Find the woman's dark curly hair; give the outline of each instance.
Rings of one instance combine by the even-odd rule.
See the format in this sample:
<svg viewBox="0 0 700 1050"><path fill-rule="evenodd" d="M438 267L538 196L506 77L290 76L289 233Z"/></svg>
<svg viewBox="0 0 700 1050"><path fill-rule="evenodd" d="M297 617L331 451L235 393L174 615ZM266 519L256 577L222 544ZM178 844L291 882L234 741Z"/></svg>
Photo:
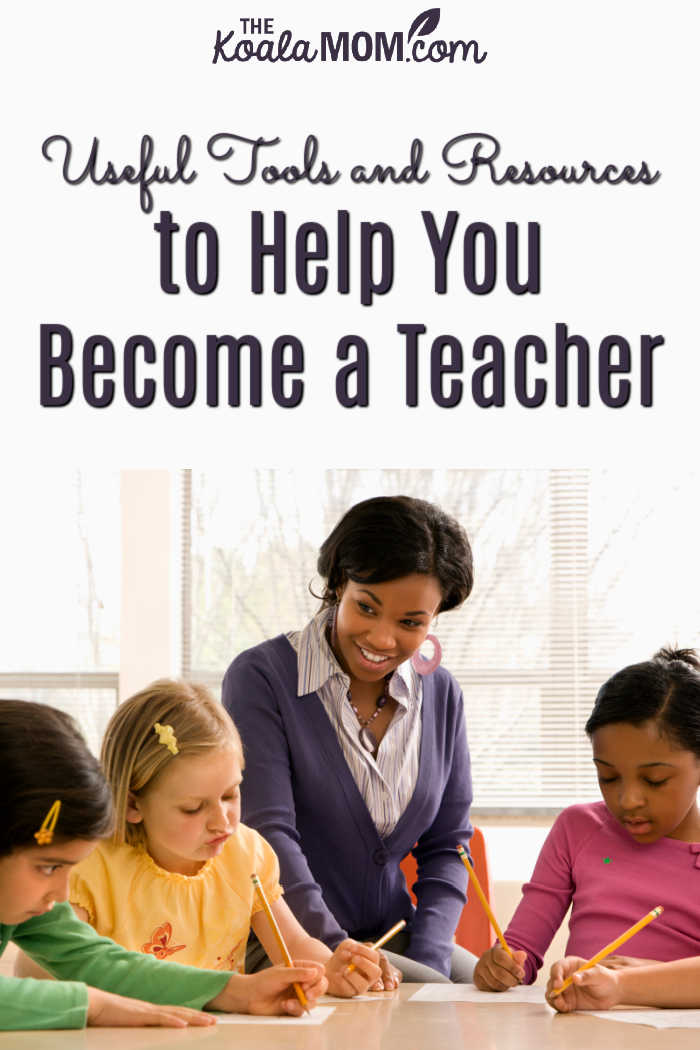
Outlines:
<svg viewBox="0 0 700 1050"><path fill-rule="evenodd" d="M466 532L457 521L429 502L407 496L377 497L360 502L347 511L321 546L316 569L326 582L322 598L324 605L334 604L337 599L337 591L348 579L359 582L382 583L416 573L435 576L439 584L443 599L437 612L447 611L460 605L470 594L473 584L473 565L472 552Z"/></svg>

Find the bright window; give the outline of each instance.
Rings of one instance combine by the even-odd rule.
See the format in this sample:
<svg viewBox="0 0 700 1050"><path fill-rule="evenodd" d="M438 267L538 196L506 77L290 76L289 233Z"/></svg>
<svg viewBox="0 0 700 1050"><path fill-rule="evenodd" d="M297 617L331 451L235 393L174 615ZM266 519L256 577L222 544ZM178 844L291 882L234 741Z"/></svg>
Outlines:
<svg viewBox="0 0 700 1050"><path fill-rule="evenodd" d="M119 667L120 541L119 476L117 472L70 470L23 474L4 473L5 511L2 516L0 566L3 593L2 610L2 658L0 662L0 698L32 699L64 709L77 717L92 748L97 749L102 731L116 703Z"/></svg>

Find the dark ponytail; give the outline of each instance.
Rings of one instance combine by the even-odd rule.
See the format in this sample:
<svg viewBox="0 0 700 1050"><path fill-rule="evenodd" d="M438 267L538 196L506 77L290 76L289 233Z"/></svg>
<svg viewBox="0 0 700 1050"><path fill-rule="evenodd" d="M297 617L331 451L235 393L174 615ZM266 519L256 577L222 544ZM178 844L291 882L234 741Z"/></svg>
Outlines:
<svg viewBox="0 0 700 1050"><path fill-rule="evenodd" d="M111 794L97 760L89 750L74 720L67 714L44 704L11 700L0 700L0 794L4 815L0 823L0 858L18 848L37 845L35 835L55 801L60 799L61 807L53 838L57 842L75 839L92 839L105 836L111 829Z"/></svg>
<svg viewBox="0 0 700 1050"><path fill-rule="evenodd" d="M590 735L603 726L614 723L642 724L649 721L656 721L659 732L684 750L691 751L700 758L700 661L694 650L662 648L651 660L626 667L611 677L599 690L592 713L586 724L586 732Z"/></svg>

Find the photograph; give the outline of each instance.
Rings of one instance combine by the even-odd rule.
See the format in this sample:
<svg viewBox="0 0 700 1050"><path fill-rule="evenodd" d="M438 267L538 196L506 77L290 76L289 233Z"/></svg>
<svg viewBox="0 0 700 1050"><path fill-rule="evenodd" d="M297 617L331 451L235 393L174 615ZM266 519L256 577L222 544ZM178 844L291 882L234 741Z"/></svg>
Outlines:
<svg viewBox="0 0 700 1050"><path fill-rule="evenodd" d="M4 499L0 543L4 593L0 666L0 772L7 816L0 856L0 1046L42 1047L53 1029L67 1048L99 1046L97 1027L123 1028L120 1045L149 1048L200 1038L157 1028L205 1028L213 1048L234 1040L259 1050L279 1045L278 1026L322 1029L283 1037L292 1047L507 1046L586 1050L591 1046L689 1048L700 1022L700 565L696 556L700 358L694 312L696 245L693 14L690 4L570 4L497 0L486 8L381 3L256 5L40 2L4 13L9 134L4 166L6 299L0 401Z"/></svg>

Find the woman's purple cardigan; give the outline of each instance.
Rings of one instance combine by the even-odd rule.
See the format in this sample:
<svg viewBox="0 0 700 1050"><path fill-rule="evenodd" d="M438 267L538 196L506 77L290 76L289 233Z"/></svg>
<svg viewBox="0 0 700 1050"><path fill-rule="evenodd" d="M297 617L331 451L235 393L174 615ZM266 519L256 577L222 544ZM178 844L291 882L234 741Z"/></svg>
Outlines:
<svg viewBox="0 0 700 1050"><path fill-rule="evenodd" d="M423 678L422 730L419 769L415 791L393 832L381 838L349 769L317 692L297 696L297 654L285 635L281 635L242 653L230 665L223 682L223 702L241 732L246 762L242 793L242 819L261 833L278 854L287 903L305 930L333 948L348 935L360 940L374 940L401 918L407 919L411 939L407 956L449 975L454 932L464 903L467 875L455 847L471 838L469 811L472 793L462 694L453 677L442 668ZM414 847L419 876L414 888L418 904L414 911L399 864Z"/></svg>

